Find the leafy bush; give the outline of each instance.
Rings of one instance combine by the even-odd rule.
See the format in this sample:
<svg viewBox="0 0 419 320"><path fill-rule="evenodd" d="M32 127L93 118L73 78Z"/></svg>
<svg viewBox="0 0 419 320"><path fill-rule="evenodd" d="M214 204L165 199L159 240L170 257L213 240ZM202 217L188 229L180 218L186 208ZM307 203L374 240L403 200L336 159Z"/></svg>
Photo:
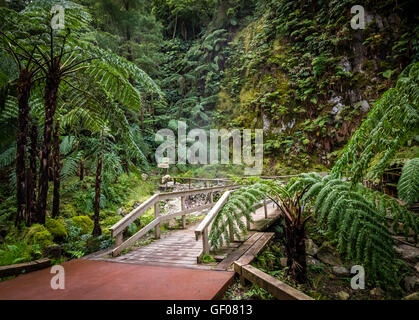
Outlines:
<svg viewBox="0 0 419 320"><path fill-rule="evenodd" d="M4 244L0 246L0 266L21 263L30 261L37 258L41 255L40 246L36 244L30 245L25 241L17 241L12 245L8 244Z"/></svg>
<svg viewBox="0 0 419 320"><path fill-rule="evenodd" d="M109 234L104 234L98 237L94 237L90 234L83 234L82 228L70 223L67 229L68 231L68 235L66 239L66 242L62 244L62 248L69 257L74 258L79 258L85 255L96 251L105 249L112 245L113 241Z"/></svg>
<svg viewBox="0 0 419 320"><path fill-rule="evenodd" d="M48 218L47 217L45 225L48 231L53 235L55 239L62 239L66 237L67 236L67 232L65 223L62 219L58 219Z"/></svg>
<svg viewBox="0 0 419 320"><path fill-rule="evenodd" d="M103 219L101 223L103 227L108 228L109 228L118 222L121 218L121 216L117 215L113 215L115 216L110 216Z"/></svg>
<svg viewBox="0 0 419 320"><path fill-rule="evenodd" d="M399 180L397 188L399 198L406 202L409 205L419 201L419 158L413 158L415 159L408 160L405 164L402 169L402 174Z"/></svg>
<svg viewBox="0 0 419 320"><path fill-rule="evenodd" d="M81 233L84 234L90 234L93 230L94 224L91 218L87 216L76 216L69 219L70 223L76 226L77 227L81 228Z"/></svg>
<svg viewBox="0 0 419 320"><path fill-rule="evenodd" d="M71 204L69 203L64 203L66 204L62 204L60 208L60 212L61 216L65 217L66 218L70 218L78 215L76 208Z"/></svg>
<svg viewBox="0 0 419 320"><path fill-rule="evenodd" d="M34 245L32 244L37 244L41 246L43 248L45 247L53 244L53 236L43 225L37 224L33 224L28 230L25 236L24 235L24 240L29 244Z"/></svg>

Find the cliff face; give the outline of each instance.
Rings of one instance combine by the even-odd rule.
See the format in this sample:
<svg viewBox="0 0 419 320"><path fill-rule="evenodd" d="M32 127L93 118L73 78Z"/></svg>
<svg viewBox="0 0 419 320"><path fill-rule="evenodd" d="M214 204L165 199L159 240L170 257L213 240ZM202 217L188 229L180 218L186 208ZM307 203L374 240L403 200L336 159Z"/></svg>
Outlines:
<svg viewBox="0 0 419 320"><path fill-rule="evenodd" d="M393 86L398 75L410 62L418 60L418 27L413 12L413 1L380 1L368 1L363 5L365 10L365 30L355 30L351 28L351 7L357 3L350 1L306 2L308 1L266 1L259 5L252 21L238 30L229 45L230 54L226 62L223 79L216 108L218 113L218 125L228 127L264 128L265 134L265 153L271 160L269 169L272 173L285 171L281 168L290 167L297 169L301 166L321 169L330 165L337 152L345 143L363 119L374 102L384 91Z"/></svg>

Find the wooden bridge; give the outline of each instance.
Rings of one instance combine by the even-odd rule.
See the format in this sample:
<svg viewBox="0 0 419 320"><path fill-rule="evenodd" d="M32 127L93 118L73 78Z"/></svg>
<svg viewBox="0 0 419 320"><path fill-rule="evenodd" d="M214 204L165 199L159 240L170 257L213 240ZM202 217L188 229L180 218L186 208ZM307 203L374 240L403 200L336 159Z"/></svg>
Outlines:
<svg viewBox="0 0 419 320"><path fill-rule="evenodd" d="M63 263L66 277L65 290L53 290L50 285L52 276L48 268L19 276L0 283L0 299L190 299L208 299L221 298L234 276L232 269L234 263L234 270L242 278L253 279L255 271L251 269L250 263L272 237L273 233L261 232L280 215L275 207L266 199L255 205L252 217L253 222L243 220L248 229L247 236L242 239L236 239L233 234L231 224L228 233L230 244L215 254L210 248L209 235L213 221L231 195L239 187L228 180L221 181L205 181L211 183L216 182L217 186L198 188L191 188L181 191L156 193L110 228L116 243L111 249L67 262ZM132 236L124 238L124 232L132 222L154 209L154 219ZM180 200L180 211L168 214L160 211L160 203L174 198ZM177 217L181 217L182 229L161 233L162 224ZM187 205L186 197L204 195L207 201L196 206ZM198 214L206 216L198 223L187 225L187 215ZM202 263L203 256L210 253L215 257L218 262L210 263ZM137 240L151 236L155 239L147 245L138 245ZM295 289L280 290L279 298L290 298L284 291Z"/></svg>
<svg viewBox="0 0 419 320"><path fill-rule="evenodd" d="M213 221L231 195L240 186L230 184L208 187L194 188L181 191L157 193L145 201L110 228L112 236L116 239L113 249L88 258L98 260L148 265L169 266L218 270L227 270L232 266L233 262L247 252L243 248L249 249L260 237L262 231L280 216L271 200L264 200L254 206L254 211L252 215L252 221L248 221L243 216L243 221L247 227L247 234L241 239L234 238L232 224L228 227L229 245L215 253L211 251L209 235ZM124 239L124 232L130 224L154 208L154 219L132 236ZM170 214L162 214L160 210L162 202L176 198L180 200L181 210ZM176 218L181 218L183 229L170 232L161 236L161 224ZM196 206L187 207L186 202L187 197L202 195L208 200L205 204ZM198 224L187 225L186 216L190 214L206 214L203 220ZM136 245L137 241L149 234L154 229L153 241L147 245ZM202 263L203 256L212 253L218 263ZM226 183L231 182L226 179L193 179L207 182ZM214 201L215 195L219 196L218 201ZM269 240L264 238L264 245Z"/></svg>

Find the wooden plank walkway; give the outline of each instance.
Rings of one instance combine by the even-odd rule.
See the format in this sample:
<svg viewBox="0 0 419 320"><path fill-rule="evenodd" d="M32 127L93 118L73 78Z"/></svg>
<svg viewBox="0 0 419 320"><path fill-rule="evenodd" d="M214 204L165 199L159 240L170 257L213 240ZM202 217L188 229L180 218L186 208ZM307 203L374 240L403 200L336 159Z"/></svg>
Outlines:
<svg viewBox="0 0 419 320"><path fill-rule="evenodd" d="M211 269L207 266L197 264L197 257L202 250L202 242L195 240L194 230L195 225L187 227L187 229L172 231L166 236L154 241L150 244L133 250L123 255L113 258L108 258L104 260L125 263L129 263L149 265L169 266L206 269Z"/></svg>
<svg viewBox="0 0 419 320"><path fill-rule="evenodd" d="M247 237L241 241L233 241L229 247L221 250L222 259L219 263L205 264L197 264L197 257L202 251L202 241L196 241L195 234L196 225L189 226L185 229L173 231L147 245L135 248L125 254L115 257L108 254L112 251L103 252L80 259L62 263L66 273L65 290L52 290L50 285L52 276L49 268L23 275L0 283L0 299L50 299L54 300L69 299L159 299L210 299L221 298L229 284L233 282L234 272L225 270L231 269L232 262L241 257L252 258L269 240L273 234L261 233L256 231L264 229L280 215L272 205L268 205L268 217L266 221L264 207L257 209L253 216L255 223L251 224Z"/></svg>
<svg viewBox="0 0 419 320"><path fill-rule="evenodd" d="M227 270L233 263L232 257L237 257L237 259L244 253L249 244L243 243L252 236L255 231L261 231L279 216L278 212L272 205L268 205L268 220L265 219L264 207L259 208L252 216L256 223L251 223L251 230L243 240L232 242L229 247L223 248L218 254L220 263L204 264L197 264L197 257L202 251L202 241L196 241L194 231L197 225L190 225L185 229L172 231L158 239L147 245L135 248L134 246L129 252L116 257L112 257L107 254L91 257L88 259L123 263L160 266L178 267L209 270L211 269L220 270ZM254 240L256 241L260 236L260 233Z"/></svg>

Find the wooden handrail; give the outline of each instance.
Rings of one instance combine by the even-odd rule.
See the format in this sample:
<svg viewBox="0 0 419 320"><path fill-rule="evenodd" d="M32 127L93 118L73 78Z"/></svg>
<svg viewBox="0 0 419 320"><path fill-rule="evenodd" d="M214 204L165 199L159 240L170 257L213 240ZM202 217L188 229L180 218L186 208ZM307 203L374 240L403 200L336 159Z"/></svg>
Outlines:
<svg viewBox="0 0 419 320"><path fill-rule="evenodd" d="M203 220L195 230L195 234L196 240L199 240L200 236L203 234L204 230L208 228L210 224L222 208L227 201L231 193L231 191L226 191L220 198Z"/></svg>
<svg viewBox="0 0 419 320"><path fill-rule="evenodd" d="M199 188L180 191L173 192L161 193L159 195L160 200L165 200L178 197L181 196L186 196L198 194L205 194L207 193L221 191L227 189L235 189L241 187L237 185L226 185L224 186L220 186Z"/></svg>
<svg viewBox="0 0 419 320"><path fill-rule="evenodd" d="M200 263L204 254L209 254L210 250L209 235L209 228L211 224L217 215L221 210L234 190L229 190L224 193L197 228L195 230L195 237L197 242L202 236L203 251L197 256L197 263ZM268 218L267 211L267 204L273 201L271 200L264 199L259 202L253 205L253 209L256 210L264 205L265 220ZM229 223L229 233L230 242L234 242L233 226ZM247 220L247 229L250 229L250 222L252 221Z"/></svg>
<svg viewBox="0 0 419 320"><path fill-rule="evenodd" d="M112 237L114 237L120 233L126 228L134 221L143 214L157 201L158 201L159 195L160 194L155 194L144 202L139 206L133 210L114 225L108 229L112 232L111 233Z"/></svg>
<svg viewBox="0 0 419 320"><path fill-rule="evenodd" d="M231 179L229 178L203 178L187 177L183 177L175 176L177 177L173 177L173 179L183 180L200 181L216 182L219 181L231 181Z"/></svg>
<svg viewBox="0 0 419 320"><path fill-rule="evenodd" d="M110 228L112 237L116 237L116 245L111 254L115 256L133 244L137 240L146 234L152 229L155 228L155 237L160 238L160 223L174 218L178 216L182 216L183 228L186 224L186 214L210 208L214 206L212 193L228 189L235 189L240 186L234 185L229 185L227 186L221 186L205 188L199 188L175 192L162 193L156 194L149 198ZM155 218L151 222L128 239L123 242L123 231L138 218L142 216L145 212L154 205ZM181 211L160 217L158 202L163 201L168 199L180 197L182 206ZM185 204L185 197L188 196L198 194L206 194L211 193L210 202L211 203L200 206L186 209Z"/></svg>

